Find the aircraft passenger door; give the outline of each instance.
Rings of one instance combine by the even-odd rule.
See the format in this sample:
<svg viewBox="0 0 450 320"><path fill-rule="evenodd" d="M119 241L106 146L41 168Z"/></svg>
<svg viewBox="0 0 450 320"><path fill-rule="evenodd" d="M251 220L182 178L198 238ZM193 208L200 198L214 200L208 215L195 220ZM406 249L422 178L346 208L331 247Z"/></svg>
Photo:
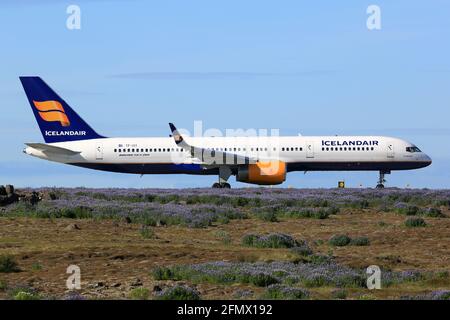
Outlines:
<svg viewBox="0 0 450 320"><path fill-rule="evenodd" d="M314 143L312 142L307 142L306 145L306 157L309 158L314 158Z"/></svg>
<svg viewBox="0 0 450 320"><path fill-rule="evenodd" d="M395 154L394 148L394 144L392 142L388 142L387 145L387 158L394 158Z"/></svg>
<svg viewBox="0 0 450 320"><path fill-rule="evenodd" d="M97 145L96 143L95 152L96 160L103 160L103 145L99 143Z"/></svg>

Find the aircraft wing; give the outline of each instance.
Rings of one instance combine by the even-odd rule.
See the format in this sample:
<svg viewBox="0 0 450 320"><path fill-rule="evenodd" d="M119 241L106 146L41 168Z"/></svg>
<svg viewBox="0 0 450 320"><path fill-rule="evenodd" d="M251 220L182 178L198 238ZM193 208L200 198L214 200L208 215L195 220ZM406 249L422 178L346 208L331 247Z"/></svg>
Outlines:
<svg viewBox="0 0 450 320"><path fill-rule="evenodd" d="M176 128L173 123L169 123L170 128L172 132L172 135L177 145L185 150L189 151L191 155L195 158L199 159L202 164L206 166L234 165L239 165L252 163L256 163L257 160L249 157L230 152L219 151L217 150L212 150L208 148L204 148L188 144L183 137Z"/></svg>
<svg viewBox="0 0 450 320"><path fill-rule="evenodd" d="M82 152L80 151L75 151L65 148L55 146L43 143L24 143L28 146L41 151L45 153L49 153L63 155L74 155L79 154Z"/></svg>

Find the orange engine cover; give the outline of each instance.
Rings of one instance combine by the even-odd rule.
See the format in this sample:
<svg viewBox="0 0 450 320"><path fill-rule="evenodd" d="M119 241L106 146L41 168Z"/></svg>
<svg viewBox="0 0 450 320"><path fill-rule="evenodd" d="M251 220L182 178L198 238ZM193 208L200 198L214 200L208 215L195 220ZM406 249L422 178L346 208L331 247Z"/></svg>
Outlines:
<svg viewBox="0 0 450 320"><path fill-rule="evenodd" d="M268 162L258 162L254 164L250 164L245 167L239 168L238 173L236 177L237 181L250 183L262 185L271 185L280 184L284 182L286 178L286 163L281 161L270 161Z"/></svg>

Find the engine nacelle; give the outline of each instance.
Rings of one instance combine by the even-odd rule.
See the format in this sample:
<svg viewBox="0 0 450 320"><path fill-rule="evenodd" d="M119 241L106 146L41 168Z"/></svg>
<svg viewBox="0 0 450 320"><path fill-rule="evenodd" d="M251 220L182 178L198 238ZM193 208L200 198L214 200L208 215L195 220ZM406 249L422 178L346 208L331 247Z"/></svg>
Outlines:
<svg viewBox="0 0 450 320"><path fill-rule="evenodd" d="M243 166L239 168L236 177L237 181L255 184L264 185L273 185L280 184L284 182L286 178L286 163L281 161L271 161L267 162L258 162L254 164L250 164Z"/></svg>

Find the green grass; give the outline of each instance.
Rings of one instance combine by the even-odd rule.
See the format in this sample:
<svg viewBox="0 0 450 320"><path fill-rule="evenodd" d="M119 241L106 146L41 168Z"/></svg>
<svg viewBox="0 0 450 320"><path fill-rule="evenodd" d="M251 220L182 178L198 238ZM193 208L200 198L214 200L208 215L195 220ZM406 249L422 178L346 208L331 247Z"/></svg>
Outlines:
<svg viewBox="0 0 450 320"><path fill-rule="evenodd" d="M244 246L262 248L290 248L298 246L299 244L295 239L288 235L282 234L273 233L266 236L253 234L249 234L245 235L242 239L242 243Z"/></svg>
<svg viewBox="0 0 450 320"><path fill-rule="evenodd" d="M8 255L4 255L0 256L0 273L9 273L16 272L20 271L20 270L17 263L13 257Z"/></svg>
<svg viewBox="0 0 450 320"><path fill-rule="evenodd" d="M147 226L143 226L140 230L139 232L142 238L147 239L154 239L156 237L153 229Z"/></svg>
<svg viewBox="0 0 450 320"><path fill-rule="evenodd" d="M345 246L351 243L351 238L346 235L334 235L328 241L330 245L334 246L338 246L340 247Z"/></svg>
<svg viewBox="0 0 450 320"><path fill-rule="evenodd" d="M227 245L231 244L232 240L230 235L228 232L221 230L219 230L214 233L215 238L220 241L224 244Z"/></svg>
<svg viewBox="0 0 450 320"><path fill-rule="evenodd" d="M423 219L419 217L414 217L412 218L408 218L405 222L405 226L410 228L419 227L424 227L427 225L424 219Z"/></svg>
<svg viewBox="0 0 450 320"><path fill-rule="evenodd" d="M148 300L150 296L150 292L149 289L141 287L133 289L132 289L130 293L129 292L129 297L134 300Z"/></svg>

